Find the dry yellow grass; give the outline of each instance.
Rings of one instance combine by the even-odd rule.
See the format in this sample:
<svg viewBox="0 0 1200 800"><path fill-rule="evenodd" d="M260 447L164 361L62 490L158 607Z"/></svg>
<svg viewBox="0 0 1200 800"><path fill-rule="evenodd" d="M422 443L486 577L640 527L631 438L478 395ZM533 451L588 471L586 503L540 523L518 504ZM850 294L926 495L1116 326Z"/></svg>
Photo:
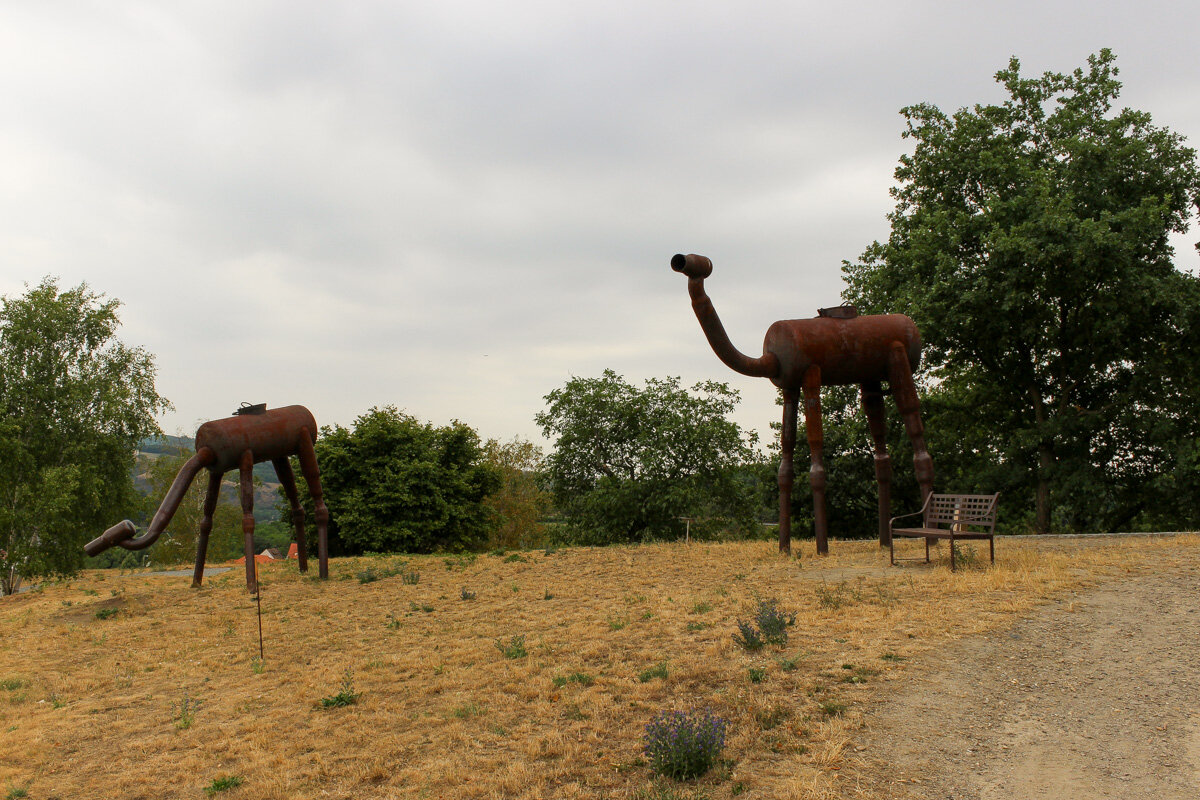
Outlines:
<svg viewBox="0 0 1200 800"><path fill-rule="evenodd" d="M854 739L864 704L894 678L903 677L910 658L952 639L1007 625L1014 615L1106 576L1151 568L1165 559L1194 558L1200 536L1097 541L999 541L997 565L950 573L946 565L888 567L886 552L868 542L833 542L831 558L815 559L810 542L800 544L801 559L782 559L772 543L679 544L524 553L522 562L496 556L404 558L420 582L407 585L398 574L365 584L354 578L362 570L395 568L398 558L336 560L328 583L301 576L284 564L263 568L262 608L266 658L259 669L256 613L238 570L208 579L204 590L189 589L189 579L90 571L74 581L0 601L0 792L26 789L30 798L197 798L221 776L238 776L242 785L219 792L219 798L622 798L837 798L843 755ZM659 710L707 705L731 722L723 765L697 782L655 785L641 756L643 726ZM773 598L797 616L787 646L746 654L732 640L737 618L748 618L759 598ZM337 695L348 673L359 696L352 706L324 709L320 700ZM523 635L527 656L507 659L496 646ZM640 680L641 672L665 664L667 676ZM751 682L749 668L766 670L762 683ZM184 703L195 713L185 727Z"/></svg>

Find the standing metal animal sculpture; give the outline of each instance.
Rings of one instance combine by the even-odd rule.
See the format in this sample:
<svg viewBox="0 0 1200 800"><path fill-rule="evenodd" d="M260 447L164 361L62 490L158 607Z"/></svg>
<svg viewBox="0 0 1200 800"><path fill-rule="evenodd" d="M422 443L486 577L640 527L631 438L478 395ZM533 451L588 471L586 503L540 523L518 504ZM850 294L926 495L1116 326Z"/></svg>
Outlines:
<svg viewBox="0 0 1200 800"><path fill-rule="evenodd" d="M85 546L85 551L92 557L115 545L132 551L143 549L154 543L166 528L200 468L209 469L209 482L200 525L192 587L201 587L208 542L223 475L233 469L239 470L247 589L252 594L257 593L253 535L254 530L252 469L255 463L271 461L292 507L299 571L307 572L307 563L304 512L299 503L294 476L289 460L292 455L298 456L301 469L314 502L318 542L319 574L322 579L328 578L328 511L324 502L314 445L317 433L315 418L305 407L296 405L267 411L265 404L252 406L244 404L229 418L207 422L197 430L195 440L196 452L181 468L143 536L135 538L136 526L129 520L121 521Z"/></svg>
<svg viewBox="0 0 1200 800"><path fill-rule="evenodd" d="M823 461L823 442L820 391L822 385L860 385L863 407L874 444L874 460L879 493L879 537L882 547L890 543L890 489L892 473L886 442L885 394L893 393L913 446L915 472L924 499L933 491L933 462L927 450L912 373L920 359L921 343L919 331L909 318L899 314L859 316L852 305L819 310L816 318L776 321L767 331L761 357L751 359L733 346L704 288L704 279L712 273L712 262L704 256L676 254L671 260L672 269L687 276L693 309L713 350L725 365L744 375L769 378L782 391L784 404L781 439L779 545L781 553L790 553L790 516L798 401L803 395L807 436L811 454L810 483L812 487L817 551L827 555L826 472Z"/></svg>

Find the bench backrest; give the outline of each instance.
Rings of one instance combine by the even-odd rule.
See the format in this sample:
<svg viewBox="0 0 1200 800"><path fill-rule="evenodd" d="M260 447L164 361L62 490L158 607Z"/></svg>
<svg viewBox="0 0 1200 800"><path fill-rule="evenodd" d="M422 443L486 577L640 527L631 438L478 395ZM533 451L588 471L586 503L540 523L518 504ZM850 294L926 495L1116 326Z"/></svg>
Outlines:
<svg viewBox="0 0 1200 800"><path fill-rule="evenodd" d="M986 495L930 494L924 517L926 527L936 527L940 524L949 525L968 525L985 527L994 532L998 494Z"/></svg>

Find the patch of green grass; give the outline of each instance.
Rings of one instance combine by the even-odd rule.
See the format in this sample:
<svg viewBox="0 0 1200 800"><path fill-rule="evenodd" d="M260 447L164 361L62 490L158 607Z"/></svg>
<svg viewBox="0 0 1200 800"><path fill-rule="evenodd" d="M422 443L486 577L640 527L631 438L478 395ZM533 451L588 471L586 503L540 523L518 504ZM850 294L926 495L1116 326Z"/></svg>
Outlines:
<svg viewBox="0 0 1200 800"><path fill-rule="evenodd" d="M827 699L822 701L818 701L817 705L825 716L830 717L840 716L847 708L847 704L834 699Z"/></svg>
<svg viewBox="0 0 1200 800"><path fill-rule="evenodd" d="M700 621L690 621L685 625L685 630L692 632L703 630L710 626L708 624Z"/></svg>
<svg viewBox="0 0 1200 800"><path fill-rule="evenodd" d="M758 668L752 667L748 669L748 676L751 682L757 684L762 683L766 676L766 668Z"/></svg>
<svg viewBox="0 0 1200 800"><path fill-rule="evenodd" d="M849 673L840 678L842 682L856 684L865 683L868 678L878 674L878 670L862 666L856 666L852 664L843 664L841 668Z"/></svg>
<svg viewBox="0 0 1200 800"><path fill-rule="evenodd" d="M789 707L782 705L759 709L755 713L755 719L762 730L769 730L776 727L791 715L791 711Z"/></svg>
<svg viewBox="0 0 1200 800"><path fill-rule="evenodd" d="M465 719L476 716L481 716L486 713L484 707L473 701L469 701L455 708L452 712L453 717L459 719Z"/></svg>
<svg viewBox="0 0 1200 800"><path fill-rule="evenodd" d="M98 619L108 619L117 615L121 610L117 608L104 608L96 611L94 616Z"/></svg>
<svg viewBox="0 0 1200 800"><path fill-rule="evenodd" d="M212 797L218 793L242 785L243 781L242 777L235 775L229 775L216 778L206 787L203 790L207 796Z"/></svg>
<svg viewBox="0 0 1200 800"><path fill-rule="evenodd" d="M692 608L690 613L695 614L702 614L710 612L713 608L710 603L701 601L696 603Z"/></svg>
<svg viewBox="0 0 1200 800"><path fill-rule="evenodd" d="M504 563L524 563L528 562L528 559L519 553L513 553L504 558Z"/></svg>
<svg viewBox="0 0 1200 800"><path fill-rule="evenodd" d="M879 658L884 661L895 662L899 662L905 660L905 658L891 651L888 651L881 654Z"/></svg>
<svg viewBox="0 0 1200 800"><path fill-rule="evenodd" d="M403 584L408 585L415 585L419 583L420 577L420 572L416 570L409 571L401 572L401 579Z"/></svg>
<svg viewBox="0 0 1200 800"><path fill-rule="evenodd" d="M624 628L628 625L628 617L624 616L610 616L607 621L609 629L613 631L618 631Z"/></svg>
<svg viewBox="0 0 1200 800"><path fill-rule="evenodd" d="M15 691L25 687L28 685L28 681L18 678L7 678L0 681L0 689L7 691Z"/></svg>
<svg viewBox="0 0 1200 800"><path fill-rule="evenodd" d="M28 791L27 787L18 787L12 786L5 796L5 800L17 800L28 797Z"/></svg>
<svg viewBox="0 0 1200 800"><path fill-rule="evenodd" d="M668 676L668 670L665 663L661 663L642 671L638 676L639 682L646 683L656 678L660 678L665 680Z"/></svg>
<svg viewBox="0 0 1200 800"><path fill-rule="evenodd" d="M401 625L400 620L390 613L387 616L387 620L385 627L390 630L397 630Z"/></svg>
<svg viewBox="0 0 1200 800"><path fill-rule="evenodd" d="M505 658L514 659L525 658L528 654L525 644L525 636L523 635L513 635L507 643L499 639L495 641L496 648L503 654Z"/></svg>
<svg viewBox="0 0 1200 800"><path fill-rule="evenodd" d="M800 654L790 658L784 657L777 659L777 663L778 663L783 672L792 672L796 670L803 656Z"/></svg>
<svg viewBox="0 0 1200 800"><path fill-rule="evenodd" d="M557 676L552 680L555 687L560 688L569 683L574 683L585 686L589 686L594 683L594 679L591 675L581 672L574 672L566 676Z"/></svg>

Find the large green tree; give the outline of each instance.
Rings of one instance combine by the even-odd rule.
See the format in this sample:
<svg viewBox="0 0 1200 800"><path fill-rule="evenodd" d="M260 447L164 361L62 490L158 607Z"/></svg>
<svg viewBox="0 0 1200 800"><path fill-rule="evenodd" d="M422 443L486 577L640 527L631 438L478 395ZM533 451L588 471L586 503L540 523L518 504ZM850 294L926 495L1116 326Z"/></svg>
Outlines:
<svg viewBox="0 0 1200 800"><path fill-rule="evenodd" d="M84 563L82 545L138 505L130 471L138 441L160 431L154 418L170 404L155 391L153 357L141 348L128 347L117 339L119 301L95 293L85 284L61 291L55 278L47 278L20 297L0 299L0 584L5 594L15 590L21 576L70 575Z"/></svg>
<svg viewBox="0 0 1200 800"><path fill-rule="evenodd" d="M375 407L357 418L351 430L338 425L322 427L315 449L319 465L324 498L330 513L330 551L349 555L367 552L424 552L478 548L486 544L493 519L483 501L500 486L500 475L488 462L476 431L458 420L442 428L422 422L392 406ZM298 468L294 470L310 523L313 518L312 501ZM290 523L291 511L281 502L281 521Z"/></svg>
<svg viewBox="0 0 1200 800"><path fill-rule="evenodd" d="M906 312L923 331L929 390L946 415L938 424L959 426L950 444L971 454L975 476L986 470L1009 494L1009 507L1032 506L1034 527L1120 528L1166 509L1183 512L1178 489L1195 481L1198 396L1194 338L1199 334L1200 279L1173 266L1169 234L1187 231L1188 218L1200 201L1200 180L1195 153L1178 134L1153 125L1147 112L1113 108L1120 90L1114 56L1105 49L1071 73L1024 77L1015 58L995 76L1009 96L1004 102L945 113L929 103L903 108L913 152L900 158L890 239L870 245L859 263L845 264L846 298L868 311ZM938 429L930 424L932 450Z"/></svg>
<svg viewBox="0 0 1200 800"><path fill-rule="evenodd" d="M739 395L725 384L712 381L697 384L690 392L680 386L678 378L649 379L640 390L609 369L600 378L574 378L545 397L549 407L535 418L546 436L555 439L555 450L547 459L547 474L558 509L568 517L575 541L588 544L639 541L653 537L681 536L685 529L680 517L692 517L725 527L730 525L747 532L753 529L756 506L753 488L741 467L753 461L755 434L745 434L727 416L736 406Z"/></svg>
<svg viewBox="0 0 1200 800"><path fill-rule="evenodd" d="M514 438L504 443L490 438L484 446L485 458L501 478L499 488L485 499L484 503L491 514L493 525L488 546L495 548L523 548L542 544L545 537L545 529L540 520L549 510L552 500L550 494L542 486L540 481L544 458L541 448L528 440Z"/></svg>

